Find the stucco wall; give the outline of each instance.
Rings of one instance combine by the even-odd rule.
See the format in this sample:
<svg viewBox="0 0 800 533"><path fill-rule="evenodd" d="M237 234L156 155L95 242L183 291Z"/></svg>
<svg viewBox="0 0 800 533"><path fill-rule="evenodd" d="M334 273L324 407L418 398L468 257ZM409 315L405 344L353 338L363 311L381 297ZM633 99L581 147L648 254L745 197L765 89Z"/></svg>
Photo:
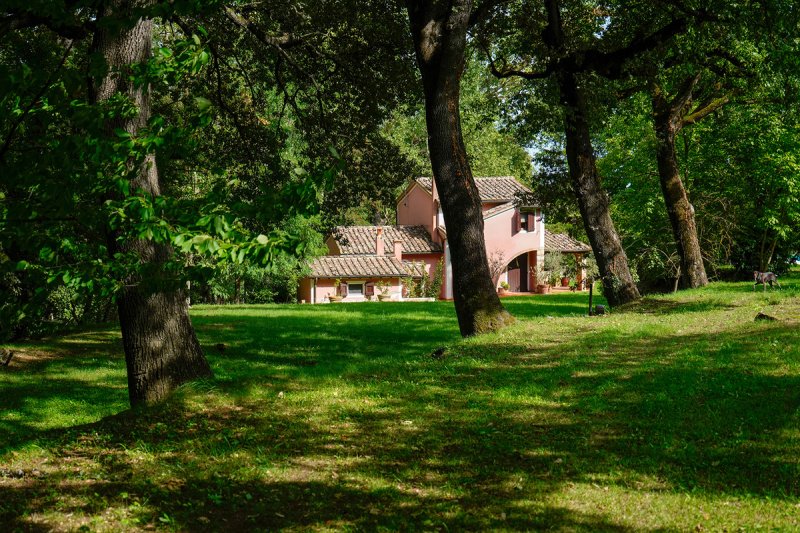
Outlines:
<svg viewBox="0 0 800 533"><path fill-rule="evenodd" d="M435 214L431 195L418 184L414 184L408 193L397 203L397 223L400 225L423 225L430 231L432 226Z"/></svg>
<svg viewBox="0 0 800 533"><path fill-rule="evenodd" d="M494 202L496 203L486 202L482 204L482 212L485 212L484 213L490 209L491 209L500 205L502 205L502 203Z"/></svg>
<svg viewBox="0 0 800 533"><path fill-rule="evenodd" d="M304 299L306 303L313 303L311 295L311 289L313 282L310 278L304 278L300 280L298 292L298 302L302 302Z"/></svg>
<svg viewBox="0 0 800 533"><path fill-rule="evenodd" d="M335 238L331 235L326 239L325 243L328 249L328 255L341 255L341 251L337 242Z"/></svg>
<svg viewBox="0 0 800 533"><path fill-rule="evenodd" d="M337 294L333 279L317 279L316 290L316 299L311 303L327 303L329 296ZM402 292L402 283L400 278L389 278L385 279L389 284L389 293L393 299L399 299ZM377 284L380 280L375 278L361 278L356 280L346 279L340 281L344 283L355 281ZM343 301L347 302L360 301L364 301L368 298L349 295L344 297ZM377 300L377 296L379 292L377 285L374 289L373 300ZM309 278L304 278L301 282L301 289L306 279L313 286L313 279ZM310 292L307 302L311 302Z"/></svg>
<svg viewBox="0 0 800 533"><path fill-rule="evenodd" d="M522 231L514 232L514 209L510 209L484 220L484 235L487 247L487 255L491 263L495 255L500 252L506 265L519 255L526 252L543 248L543 224L538 220L541 215L537 212L534 217L535 223L534 231L530 232Z"/></svg>
<svg viewBox="0 0 800 533"><path fill-rule="evenodd" d="M438 262L444 257L443 254L403 254L403 261L414 261L418 262L422 261L425 265L426 270L429 276L433 277ZM439 298L445 298L445 290L446 278L443 282L442 288L440 292Z"/></svg>

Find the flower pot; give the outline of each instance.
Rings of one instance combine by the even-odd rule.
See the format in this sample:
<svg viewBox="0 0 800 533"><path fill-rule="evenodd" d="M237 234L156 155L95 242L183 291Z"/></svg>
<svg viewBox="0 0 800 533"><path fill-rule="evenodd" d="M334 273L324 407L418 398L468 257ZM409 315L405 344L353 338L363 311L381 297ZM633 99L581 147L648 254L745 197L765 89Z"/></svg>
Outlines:
<svg viewBox="0 0 800 533"><path fill-rule="evenodd" d="M570 281L569 277L562 277L561 280L561 287L569 287L569 281Z"/></svg>
<svg viewBox="0 0 800 533"><path fill-rule="evenodd" d="M330 295L328 298L331 303L340 303L342 300L342 296L338 295Z"/></svg>
<svg viewBox="0 0 800 533"><path fill-rule="evenodd" d="M537 285L537 289L536 292L540 294L548 294L550 291L550 287L546 285L542 284L541 285Z"/></svg>
<svg viewBox="0 0 800 533"><path fill-rule="evenodd" d="M378 296L378 300L381 301L387 301L391 300L391 295L385 294L379 294Z"/></svg>
<svg viewBox="0 0 800 533"><path fill-rule="evenodd" d="M498 295L503 296L507 295L508 291L508 290L502 287L501 287L496 291L498 291Z"/></svg>

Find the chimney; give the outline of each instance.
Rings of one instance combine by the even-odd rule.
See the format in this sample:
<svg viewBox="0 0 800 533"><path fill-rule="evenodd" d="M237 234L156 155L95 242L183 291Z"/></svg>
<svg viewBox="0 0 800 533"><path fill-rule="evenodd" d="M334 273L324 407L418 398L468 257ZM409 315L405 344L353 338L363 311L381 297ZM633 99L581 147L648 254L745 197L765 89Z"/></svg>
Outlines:
<svg viewBox="0 0 800 533"><path fill-rule="evenodd" d="M403 260L402 259L402 241L397 239L393 241L393 247L394 257L399 261Z"/></svg>
<svg viewBox="0 0 800 533"><path fill-rule="evenodd" d="M383 228L378 226L376 237L376 256L384 256L384 242L382 234L383 234Z"/></svg>

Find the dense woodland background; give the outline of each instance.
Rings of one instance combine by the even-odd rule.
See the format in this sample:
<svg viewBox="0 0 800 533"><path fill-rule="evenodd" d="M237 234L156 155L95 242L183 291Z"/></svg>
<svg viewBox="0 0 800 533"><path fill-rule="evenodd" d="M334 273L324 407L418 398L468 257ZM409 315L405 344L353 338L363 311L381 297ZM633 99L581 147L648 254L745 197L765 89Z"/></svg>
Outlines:
<svg viewBox="0 0 800 533"><path fill-rule="evenodd" d="M110 69L97 49L98 14L121 3L65 0L61 2L5 2L0 28L0 339L38 335L61 327L116 318L114 299L131 275L148 277L137 257L111 250L107 232L169 244L175 252L158 284L190 285L193 302L291 302L307 261L323 252L322 237L336 224L392 223L395 197L413 175L431 175L423 98L405 4L391 1L135 2L131 16L153 19L153 58L124 71L132 85L150 89L150 119L135 136L107 124L138 112L123 94L98 102L90 83ZM800 250L800 57L797 7L790 1L738 2L560 2L564 57L587 57L641 44L643 37L682 20L671 36L626 58L620 72L588 69L579 73L599 174L610 199L610 211L640 291L672 291L680 263L659 182L653 96L682 97L682 126L674 137L680 176L693 207L703 261L710 279L746 278L754 268L783 272ZM548 60L547 2L485 1L474 4L461 87L461 125L473 175L511 175L532 188L547 217L548 228L587 240L566 165L563 101L558 97L558 77L541 70ZM162 194L156 199L130 187L131 163L152 155L157 160ZM691 115L712 105L707 115Z"/></svg>

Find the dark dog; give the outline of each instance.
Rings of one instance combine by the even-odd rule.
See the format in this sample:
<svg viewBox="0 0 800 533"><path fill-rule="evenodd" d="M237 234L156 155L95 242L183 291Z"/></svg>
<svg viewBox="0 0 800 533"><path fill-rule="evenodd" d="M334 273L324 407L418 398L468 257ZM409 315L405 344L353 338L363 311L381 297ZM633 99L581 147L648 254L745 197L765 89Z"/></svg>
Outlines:
<svg viewBox="0 0 800 533"><path fill-rule="evenodd" d="M780 284L777 279L777 275L771 272L762 272L754 271L754 282L753 291L758 284L763 284L765 292L766 290L767 282L773 289L773 283L779 287L777 288L781 288Z"/></svg>

